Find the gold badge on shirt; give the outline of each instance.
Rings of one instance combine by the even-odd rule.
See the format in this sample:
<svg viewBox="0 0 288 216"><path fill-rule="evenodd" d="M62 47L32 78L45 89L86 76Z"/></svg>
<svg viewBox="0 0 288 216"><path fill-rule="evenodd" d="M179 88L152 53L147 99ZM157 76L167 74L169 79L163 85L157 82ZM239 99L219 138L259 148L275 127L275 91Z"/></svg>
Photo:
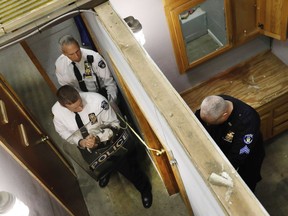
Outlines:
<svg viewBox="0 0 288 216"><path fill-rule="evenodd" d="M85 78L92 78L92 69L90 64L86 61L84 62L85 72L84 74Z"/></svg>
<svg viewBox="0 0 288 216"><path fill-rule="evenodd" d="M224 138L225 141L232 143L234 136L235 133L231 131L229 131Z"/></svg>
<svg viewBox="0 0 288 216"><path fill-rule="evenodd" d="M95 113L91 113L89 114L88 115L89 119L92 125L96 123L97 123L97 115L96 117Z"/></svg>

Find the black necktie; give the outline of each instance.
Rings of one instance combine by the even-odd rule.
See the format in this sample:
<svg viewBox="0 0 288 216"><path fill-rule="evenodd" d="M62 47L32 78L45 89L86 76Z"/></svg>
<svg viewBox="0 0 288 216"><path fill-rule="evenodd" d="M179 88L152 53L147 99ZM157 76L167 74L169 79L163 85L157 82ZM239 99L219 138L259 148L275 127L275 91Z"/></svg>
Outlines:
<svg viewBox="0 0 288 216"><path fill-rule="evenodd" d="M82 78L82 76L78 68L79 67L77 67L75 62L72 62L73 66L74 74L76 77L78 81L80 89L84 92L88 92L88 90L84 81Z"/></svg>
<svg viewBox="0 0 288 216"><path fill-rule="evenodd" d="M80 129L81 135L82 133L83 138L86 138L89 134L86 127L84 125L79 114L76 112L75 113L75 119L79 129Z"/></svg>

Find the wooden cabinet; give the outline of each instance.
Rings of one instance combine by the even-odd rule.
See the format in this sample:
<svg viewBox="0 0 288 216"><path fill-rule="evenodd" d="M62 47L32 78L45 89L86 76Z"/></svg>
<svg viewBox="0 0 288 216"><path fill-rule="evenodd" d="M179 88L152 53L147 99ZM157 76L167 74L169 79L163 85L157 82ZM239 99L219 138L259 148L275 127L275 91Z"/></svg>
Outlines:
<svg viewBox="0 0 288 216"><path fill-rule="evenodd" d="M264 140L266 140L272 137L271 122L272 122L273 114L273 110L266 109L268 110L257 110L258 114L259 113L261 121L261 130L263 137Z"/></svg>
<svg viewBox="0 0 288 216"><path fill-rule="evenodd" d="M199 0L192 1L188 0L163 0L163 3L170 32L176 59L180 73L184 73L190 69L202 63L252 39L261 34L280 40L287 40L288 6L288 0L223 0L219 1ZM217 41L221 41L221 45L214 50L212 44L208 48L204 48L207 41L204 44L200 39L204 34L199 33L200 26L205 28L209 34L213 33L212 28L215 34L213 38L217 37ZM198 35L191 43L186 34L189 28L189 38L193 35ZM183 15L188 16L187 21L181 21ZM195 13L197 11L200 7L201 12ZM217 31L214 30L217 25ZM199 52L195 52L196 48ZM221 38L215 35L222 36ZM225 35L224 40L222 35ZM189 14L195 14L190 16ZM181 22L185 22L185 25Z"/></svg>
<svg viewBox="0 0 288 216"><path fill-rule="evenodd" d="M287 128L288 124L288 96L286 93L285 95L277 99L274 103L273 115L272 130L272 136L274 136L282 132Z"/></svg>
<svg viewBox="0 0 288 216"><path fill-rule="evenodd" d="M259 30L257 26L256 4L256 0L231 0L231 4L232 24L232 32L233 30L232 37L233 43L234 45L238 45L247 41L253 38L257 35L259 34Z"/></svg>
<svg viewBox="0 0 288 216"><path fill-rule="evenodd" d="M232 47L231 40L231 21L230 0L211 1L203 0L163 0L163 3L170 32L175 55L180 73L184 73L191 68L204 62L228 50ZM196 49L200 52L195 52Z"/></svg>
<svg viewBox="0 0 288 216"><path fill-rule="evenodd" d="M275 136L288 129L288 93L285 94L258 108L257 110L261 117L261 130L263 134L264 140L266 140Z"/></svg>
<svg viewBox="0 0 288 216"><path fill-rule="evenodd" d="M231 5L233 33L233 44L238 45L252 39L257 35L262 34L280 40L287 40L287 35L288 1L286 0L231 0Z"/></svg>
<svg viewBox="0 0 288 216"><path fill-rule="evenodd" d="M200 106L201 102L206 96L216 94L228 94L245 102L257 110L260 115L261 121L261 129L265 141L288 129L288 67L274 55L270 52L267 52L251 59L248 61L235 66L232 68L181 94L181 95L190 108L194 111Z"/></svg>
<svg viewBox="0 0 288 216"><path fill-rule="evenodd" d="M288 1L286 0L257 0L257 23L260 28L260 32L265 35L279 40L286 40L287 38L287 32L288 12L287 14L288 8Z"/></svg>

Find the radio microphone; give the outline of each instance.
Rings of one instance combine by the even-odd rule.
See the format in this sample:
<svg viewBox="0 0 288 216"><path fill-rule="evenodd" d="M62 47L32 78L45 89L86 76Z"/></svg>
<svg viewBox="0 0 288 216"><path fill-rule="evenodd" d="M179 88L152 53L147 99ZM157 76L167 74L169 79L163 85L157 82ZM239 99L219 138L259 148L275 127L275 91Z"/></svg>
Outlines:
<svg viewBox="0 0 288 216"><path fill-rule="evenodd" d="M92 55L87 55L87 61L90 65L91 64L94 62L94 56Z"/></svg>

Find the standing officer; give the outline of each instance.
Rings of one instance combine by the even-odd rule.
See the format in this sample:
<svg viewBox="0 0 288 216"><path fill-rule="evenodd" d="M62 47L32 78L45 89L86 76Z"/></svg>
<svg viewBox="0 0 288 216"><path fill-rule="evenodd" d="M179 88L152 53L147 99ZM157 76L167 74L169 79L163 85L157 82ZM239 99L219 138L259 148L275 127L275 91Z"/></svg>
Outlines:
<svg viewBox="0 0 288 216"><path fill-rule="evenodd" d="M119 122L115 113L103 96L97 93L89 92L78 92L73 86L65 85L58 89L57 94L58 103L57 101L52 108L52 112L54 116L53 122L56 130L63 139L67 140L72 144L77 145L83 157L89 164L90 168L95 169L100 163L104 163L106 157L111 157L105 162L114 161L114 168L131 182L141 194L142 203L145 208L149 208L152 204L152 200L151 185L147 177L134 160L135 147L133 148L134 144L127 131L118 136L121 130ZM115 144L100 156L97 156L97 151L103 143L105 143L111 139L113 139L114 136ZM126 144L123 148L129 151L125 154L119 155L113 154L119 146ZM99 183L100 187L104 187L108 184L110 175L105 175L105 177L100 179ZM99 129L97 134L93 133L97 128ZM114 151L108 151L109 149Z"/></svg>
<svg viewBox="0 0 288 216"><path fill-rule="evenodd" d="M80 48L79 44L75 38L70 35L65 35L59 39L59 43L62 53L55 62L56 70L55 69L56 76L60 85L70 85L74 87L79 91L88 92L86 91L96 92L100 93L107 98L109 102L112 101L117 102L117 86L105 61L100 54L94 51L82 48Z"/></svg>
<svg viewBox="0 0 288 216"><path fill-rule="evenodd" d="M225 95L217 96L213 95L205 98L201 104L200 110L197 110L195 114L211 136L248 186L254 193L256 185L261 179L261 175L260 172L262 163L265 155L262 137L260 130L260 118L258 113L251 107L238 99Z"/></svg>

